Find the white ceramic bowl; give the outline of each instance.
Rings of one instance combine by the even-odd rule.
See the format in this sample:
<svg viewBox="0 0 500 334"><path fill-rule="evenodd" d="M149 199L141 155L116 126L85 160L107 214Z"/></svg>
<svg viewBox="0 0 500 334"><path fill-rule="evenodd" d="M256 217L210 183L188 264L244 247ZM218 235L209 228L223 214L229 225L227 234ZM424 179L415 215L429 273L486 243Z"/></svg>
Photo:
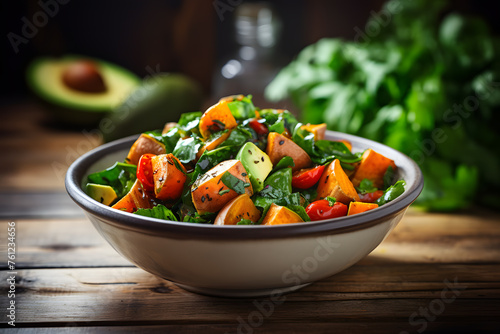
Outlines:
<svg viewBox="0 0 500 334"><path fill-rule="evenodd" d="M123 161L136 136L126 138L98 147L79 158L69 168L66 177L66 189L71 197L85 212L95 227L117 252L139 267L157 276L173 282L187 290L209 295L246 297L279 294L295 290L313 282L333 275L351 266L363 258L379 245L402 218L407 208L419 195L423 186L422 174L415 162L405 155L382 144L351 135L328 131L326 137L331 140L346 139L352 142L354 152L370 148L394 160L398 168L397 178L406 180L406 192L395 200L374 210L352 216L320 221L276 226L218 226L168 221L149 218L112 209L90 198L82 189L88 174L108 167L117 161Z"/></svg>

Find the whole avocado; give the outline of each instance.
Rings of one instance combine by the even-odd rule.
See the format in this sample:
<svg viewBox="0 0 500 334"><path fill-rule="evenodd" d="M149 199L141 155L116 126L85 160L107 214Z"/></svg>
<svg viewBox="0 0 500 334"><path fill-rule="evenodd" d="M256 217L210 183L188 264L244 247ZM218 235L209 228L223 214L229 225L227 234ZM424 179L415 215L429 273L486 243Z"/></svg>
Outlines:
<svg viewBox="0 0 500 334"><path fill-rule="evenodd" d="M196 82L183 74L160 73L145 79L128 97L125 101L110 114L108 118L101 121L100 129L106 142L150 130L161 129L165 123L177 121L182 113L200 110L203 96L201 86Z"/></svg>

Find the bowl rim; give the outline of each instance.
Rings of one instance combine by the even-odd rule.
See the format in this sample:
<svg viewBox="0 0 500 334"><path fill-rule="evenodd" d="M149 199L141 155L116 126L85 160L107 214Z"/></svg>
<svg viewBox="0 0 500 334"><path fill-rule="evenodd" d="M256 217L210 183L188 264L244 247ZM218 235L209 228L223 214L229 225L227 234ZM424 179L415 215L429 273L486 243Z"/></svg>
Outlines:
<svg viewBox="0 0 500 334"><path fill-rule="evenodd" d="M167 236L179 239L218 239L231 240L279 238L344 233L368 228L386 221L405 211L412 202L416 199L423 189L423 175L418 165L406 155L383 144L364 138L339 132L327 130L325 139L332 140L346 139L357 145L372 149L385 155L389 152L391 157L399 168L403 168L414 174L415 178L411 180L405 179L406 185L404 193L396 199L376 209L355 215L323 220L300 223L268 226L256 225L238 225L222 226L171 221L141 216L117 210L96 201L87 195L81 187L82 180L90 166L100 159L113 152L129 148L139 135L130 136L104 144L86 153L78 158L71 164L66 173L65 182L66 191L75 203L83 209L87 215L95 216L106 223L122 229L129 230L146 234Z"/></svg>

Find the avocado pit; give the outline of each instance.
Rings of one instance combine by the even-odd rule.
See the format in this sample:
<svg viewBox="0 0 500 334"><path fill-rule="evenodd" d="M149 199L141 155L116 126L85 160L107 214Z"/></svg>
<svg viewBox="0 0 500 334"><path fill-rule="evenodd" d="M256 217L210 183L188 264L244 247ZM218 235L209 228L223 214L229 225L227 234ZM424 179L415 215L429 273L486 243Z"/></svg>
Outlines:
<svg viewBox="0 0 500 334"><path fill-rule="evenodd" d="M107 89L102 76L97 66L94 62L87 60L80 60L74 62L67 66L63 73L62 78L63 81L66 86L77 91L89 93L101 93L106 92Z"/></svg>

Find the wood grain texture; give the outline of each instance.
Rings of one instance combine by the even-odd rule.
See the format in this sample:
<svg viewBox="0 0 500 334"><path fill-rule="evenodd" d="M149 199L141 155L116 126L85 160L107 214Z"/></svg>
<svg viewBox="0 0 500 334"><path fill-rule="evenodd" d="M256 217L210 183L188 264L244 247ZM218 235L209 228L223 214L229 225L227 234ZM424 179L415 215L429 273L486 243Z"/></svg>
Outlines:
<svg viewBox="0 0 500 334"><path fill-rule="evenodd" d="M237 323L237 317L246 317L258 308L255 304L266 305L270 309L270 300L265 298L253 299L234 299L203 296L187 292L166 281L161 280L136 268L91 268L85 269L39 269L18 271L17 300L19 321L25 323L76 322L80 324L123 324L130 323L158 324L162 323L179 324ZM331 278L318 282L295 293L281 296L281 304L272 306L273 312L267 317L266 322L333 322L357 319L361 321L390 321L395 320L402 322L421 307L428 308L433 300L441 300L443 290L453 282L457 299L444 305L444 309L439 316L441 320L457 321L464 317L479 322L500 320L500 309L493 307L500 298L500 273L492 273L498 265L478 265L474 268L462 265L427 265L416 268L402 267L398 264L388 264L377 271L371 266L355 266ZM448 291L446 297L453 297L452 292Z"/></svg>
<svg viewBox="0 0 500 334"><path fill-rule="evenodd" d="M133 266L130 262L121 257L99 234L85 216L81 218L53 219L21 219L13 220L16 222L17 258L16 264L17 268L53 268L76 267L98 267ZM0 225L0 238L6 241L7 221L2 221ZM1 242L2 257L6 259L5 250L5 243ZM0 261L0 269L5 269L8 263Z"/></svg>
<svg viewBox="0 0 500 334"><path fill-rule="evenodd" d="M103 143L100 136L91 130L79 129L73 129L51 122L47 114L37 105L33 103L10 104L7 109L1 110L2 122L0 122L0 155L2 159L0 166L0 191L22 190L27 191L40 191L55 190L64 191L64 176L69 165L81 155Z"/></svg>

